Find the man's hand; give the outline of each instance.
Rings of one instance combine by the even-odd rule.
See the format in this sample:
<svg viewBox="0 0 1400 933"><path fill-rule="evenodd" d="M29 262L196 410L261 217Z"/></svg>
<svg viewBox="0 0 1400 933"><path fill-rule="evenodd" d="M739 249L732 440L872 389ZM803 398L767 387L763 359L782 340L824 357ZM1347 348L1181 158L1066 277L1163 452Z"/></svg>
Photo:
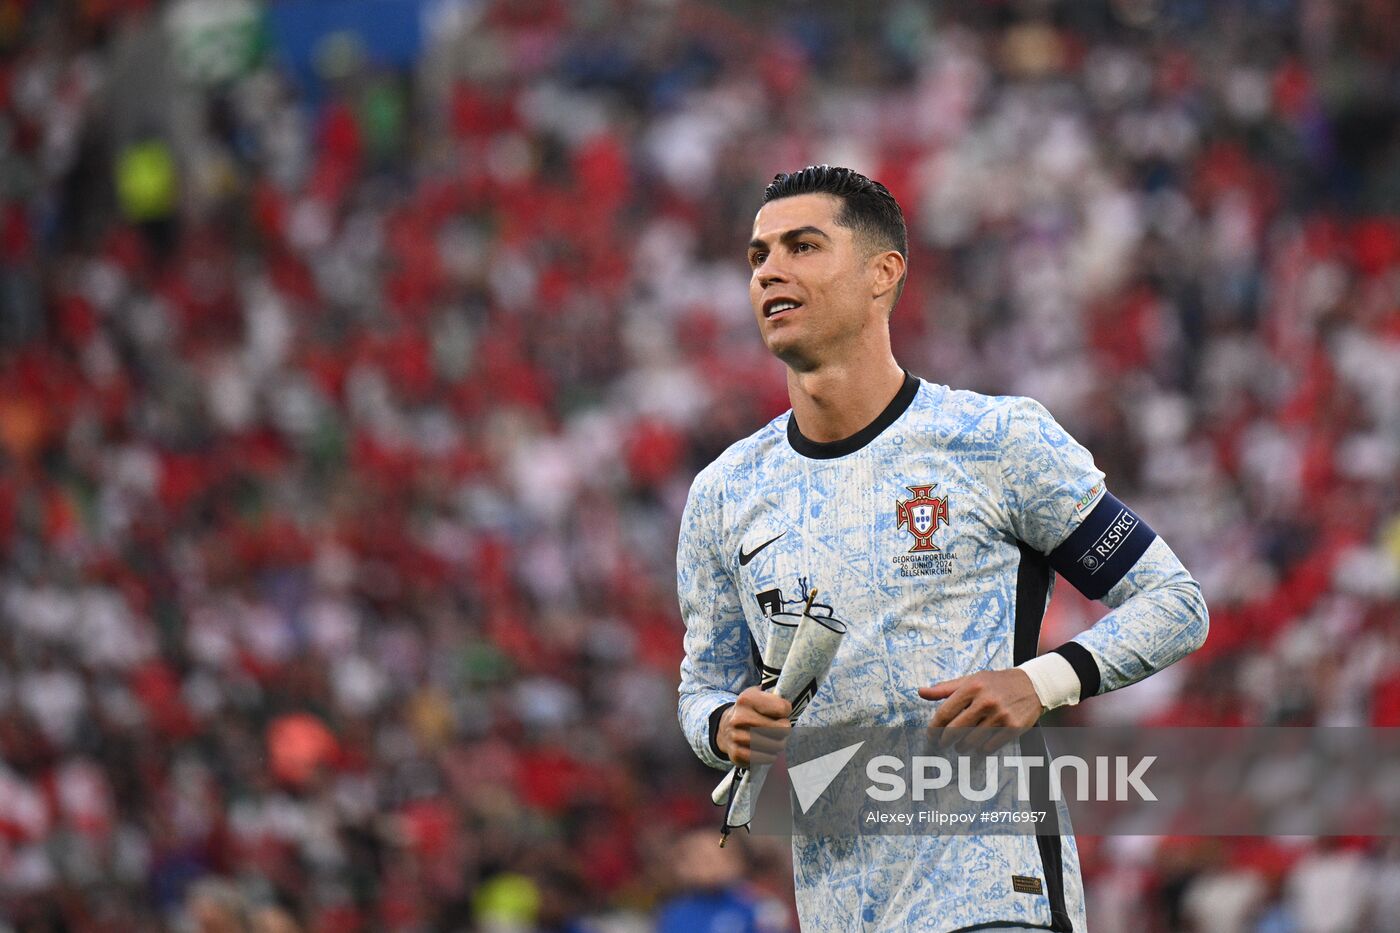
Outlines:
<svg viewBox="0 0 1400 933"><path fill-rule="evenodd" d="M1029 676L1023 670L1013 669L981 672L919 688L919 696L926 700L942 700L930 723L930 730L949 728L967 731L958 733L958 748L992 752L1007 741L1029 730L1045 712Z"/></svg>
<svg viewBox="0 0 1400 933"><path fill-rule="evenodd" d="M735 704L722 714L715 742L734 764L747 768L751 766L754 749L752 730L761 728L774 729L790 729L791 703L776 694L762 691L757 687L749 687L740 694ZM764 748L759 750L761 760L771 750Z"/></svg>

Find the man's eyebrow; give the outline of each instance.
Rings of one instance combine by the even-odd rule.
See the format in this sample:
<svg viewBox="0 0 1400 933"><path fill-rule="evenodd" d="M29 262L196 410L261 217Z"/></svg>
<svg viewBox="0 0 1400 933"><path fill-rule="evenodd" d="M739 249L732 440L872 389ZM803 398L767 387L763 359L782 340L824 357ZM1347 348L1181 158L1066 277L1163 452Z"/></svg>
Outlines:
<svg viewBox="0 0 1400 933"><path fill-rule="evenodd" d="M786 231L779 236L779 241L785 244L790 244L805 235L814 235L830 241L831 237L820 228L812 225L807 225ZM748 245L748 250L763 249L767 247L767 242L760 238L754 238Z"/></svg>

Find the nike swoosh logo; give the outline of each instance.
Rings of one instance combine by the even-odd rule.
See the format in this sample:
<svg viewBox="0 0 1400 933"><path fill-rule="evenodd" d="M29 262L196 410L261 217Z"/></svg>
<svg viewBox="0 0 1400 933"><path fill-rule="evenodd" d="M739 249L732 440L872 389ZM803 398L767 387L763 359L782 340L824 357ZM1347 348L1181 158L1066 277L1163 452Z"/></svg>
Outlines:
<svg viewBox="0 0 1400 933"><path fill-rule="evenodd" d="M747 553L746 554L741 543L739 551L739 562L740 566L745 566L761 551L786 534L785 530Z"/></svg>

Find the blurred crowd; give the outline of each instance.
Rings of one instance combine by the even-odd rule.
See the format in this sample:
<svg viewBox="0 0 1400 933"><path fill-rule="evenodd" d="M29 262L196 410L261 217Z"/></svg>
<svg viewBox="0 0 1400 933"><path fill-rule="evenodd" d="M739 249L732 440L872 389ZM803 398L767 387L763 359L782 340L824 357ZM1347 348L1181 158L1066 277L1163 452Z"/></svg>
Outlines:
<svg viewBox="0 0 1400 933"><path fill-rule="evenodd" d="M282 19L325 3L3 0L0 15L0 928L19 930L783 930L791 923L786 846L757 838L712 857L710 783L674 724L681 629L674 593L674 543L689 480L723 448L787 408L781 368L760 346L747 304L743 245L764 184L776 172L818 162L849 165L887 183L906 208L913 274L892 322L898 359L932 382L1043 400L1203 583L1214 623L1204 650L1145 683L1065 712L1057 723L1400 725L1400 20L1386 2L1137 0L859 6L656 0L347 0L324 24L302 67L289 60ZM1081 841L1095 931L1302 933L1400 930L1400 850L1377 839L1152 839ZM372 16L412 7L421 43L407 67L376 55ZM1060 587L1047 620L1047 644L1091 624L1099 609Z"/></svg>

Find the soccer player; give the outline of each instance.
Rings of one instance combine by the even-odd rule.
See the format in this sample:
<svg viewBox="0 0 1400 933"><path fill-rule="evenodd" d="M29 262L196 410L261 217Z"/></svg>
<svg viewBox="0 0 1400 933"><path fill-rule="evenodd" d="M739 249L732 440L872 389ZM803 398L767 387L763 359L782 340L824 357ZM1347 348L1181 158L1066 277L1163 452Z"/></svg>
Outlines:
<svg viewBox="0 0 1400 933"><path fill-rule="evenodd" d="M797 595L805 576L850 627L828 676L801 717L804 726L911 725L1028 729L1048 710L1126 686L1182 658L1204 642L1209 622L1199 588L1164 541L1108 491L1090 455L1033 399L982 395L922 381L901 368L892 353L888 322L906 277L907 241L902 212L887 188L849 169L818 165L777 177L767 189L748 244L751 304L765 346L785 364L792 409L729 449L697 476L689 493L678 550L678 590L686 631L680 688L679 720L698 757L716 769L748 763L752 729L786 726L787 701L759 690L754 658L766 642L770 615ZM1019 929L1086 930L1082 884L1073 836L860 836L793 839L796 899L803 931ZM1087 631L1048 653L1036 656L1053 570L1112 610Z"/></svg>

